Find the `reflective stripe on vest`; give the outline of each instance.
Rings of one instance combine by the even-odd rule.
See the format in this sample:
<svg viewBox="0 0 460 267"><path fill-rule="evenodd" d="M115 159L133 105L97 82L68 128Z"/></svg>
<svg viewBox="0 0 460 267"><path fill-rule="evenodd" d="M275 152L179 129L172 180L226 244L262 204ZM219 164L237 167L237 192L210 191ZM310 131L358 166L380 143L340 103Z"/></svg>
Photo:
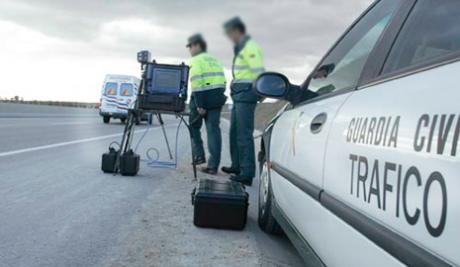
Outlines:
<svg viewBox="0 0 460 267"><path fill-rule="evenodd" d="M236 65L232 67L234 68L232 69L237 70L247 70L251 68L247 65Z"/></svg>
<svg viewBox="0 0 460 267"><path fill-rule="evenodd" d="M205 72L207 73L198 74L191 77L190 80L193 81L199 79L201 79L207 77L217 76L221 76L225 77L225 76L224 72Z"/></svg>
<svg viewBox="0 0 460 267"><path fill-rule="evenodd" d="M260 74L264 72L265 72L265 68L263 67L259 67L257 68L251 68L251 71L255 73Z"/></svg>
<svg viewBox="0 0 460 267"><path fill-rule="evenodd" d="M241 83L252 83L253 81L253 79L233 79L232 82L232 84Z"/></svg>
<svg viewBox="0 0 460 267"><path fill-rule="evenodd" d="M221 89L226 87L226 84L216 84L214 85L209 85L198 87L193 89L193 92L197 92L210 90L217 89Z"/></svg>

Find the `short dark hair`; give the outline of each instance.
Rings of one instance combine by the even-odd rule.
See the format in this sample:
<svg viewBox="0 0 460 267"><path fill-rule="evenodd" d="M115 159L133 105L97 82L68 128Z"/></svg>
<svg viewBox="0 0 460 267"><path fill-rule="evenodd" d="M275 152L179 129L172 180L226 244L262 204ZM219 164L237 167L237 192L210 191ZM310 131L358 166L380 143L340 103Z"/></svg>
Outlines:
<svg viewBox="0 0 460 267"><path fill-rule="evenodd" d="M239 31L244 34L246 33L246 28L244 24L236 24L233 28L238 30Z"/></svg>
<svg viewBox="0 0 460 267"><path fill-rule="evenodd" d="M198 41L193 44L198 44L203 52L206 52L207 50L207 45L205 41L201 40Z"/></svg>
<svg viewBox="0 0 460 267"><path fill-rule="evenodd" d="M241 18L237 16L230 19L223 24L223 26L226 31L235 29L240 32L244 34L246 33L246 28L244 23L241 19Z"/></svg>

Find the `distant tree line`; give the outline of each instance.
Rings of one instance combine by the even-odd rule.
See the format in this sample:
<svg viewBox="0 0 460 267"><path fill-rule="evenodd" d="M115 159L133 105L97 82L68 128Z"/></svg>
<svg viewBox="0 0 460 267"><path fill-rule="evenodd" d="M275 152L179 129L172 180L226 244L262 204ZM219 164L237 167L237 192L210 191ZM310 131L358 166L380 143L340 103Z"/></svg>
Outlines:
<svg viewBox="0 0 460 267"><path fill-rule="evenodd" d="M7 103L31 104L38 105L59 106L69 107L88 108L95 108L97 107L97 103L74 102L70 101L49 101L29 100L25 101L23 97L17 96L15 96L11 98L1 97L0 95L0 102Z"/></svg>

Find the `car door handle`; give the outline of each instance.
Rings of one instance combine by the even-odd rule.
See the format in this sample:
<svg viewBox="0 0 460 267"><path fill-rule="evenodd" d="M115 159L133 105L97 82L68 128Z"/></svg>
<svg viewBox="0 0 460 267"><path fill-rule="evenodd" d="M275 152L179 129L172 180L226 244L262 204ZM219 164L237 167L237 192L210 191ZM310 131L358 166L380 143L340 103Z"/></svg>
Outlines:
<svg viewBox="0 0 460 267"><path fill-rule="evenodd" d="M313 118L312 123L311 121L310 129L313 134L316 134L320 132L327 119L327 114L325 113L321 113L319 114Z"/></svg>

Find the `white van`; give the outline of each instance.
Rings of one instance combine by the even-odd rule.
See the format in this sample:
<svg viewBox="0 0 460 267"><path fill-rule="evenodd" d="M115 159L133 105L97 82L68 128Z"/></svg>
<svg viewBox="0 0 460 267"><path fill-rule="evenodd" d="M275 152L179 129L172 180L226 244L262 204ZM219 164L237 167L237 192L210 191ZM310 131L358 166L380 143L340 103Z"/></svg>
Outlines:
<svg viewBox="0 0 460 267"><path fill-rule="evenodd" d="M107 74L102 87L101 93L100 114L103 118L103 123L109 123L111 118L115 118L119 119L123 122L125 121L128 115L128 109L133 107L137 96L140 81L137 77L125 75L119 75Z"/></svg>

